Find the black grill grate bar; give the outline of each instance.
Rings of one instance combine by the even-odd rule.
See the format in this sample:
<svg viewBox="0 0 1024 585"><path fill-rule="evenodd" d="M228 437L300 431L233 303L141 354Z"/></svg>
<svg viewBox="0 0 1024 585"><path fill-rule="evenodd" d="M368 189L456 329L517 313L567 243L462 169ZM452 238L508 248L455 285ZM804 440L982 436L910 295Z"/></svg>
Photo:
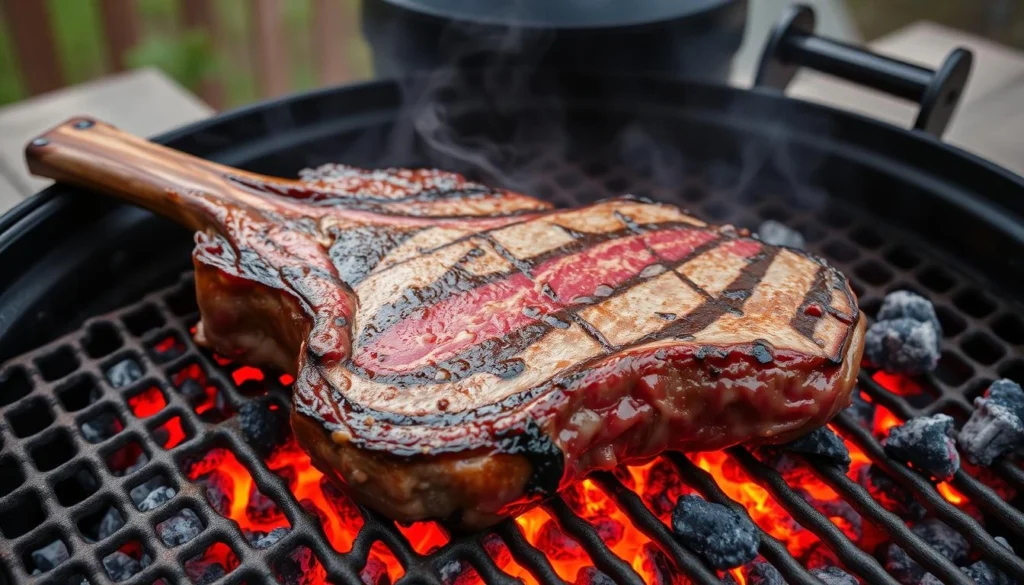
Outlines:
<svg viewBox="0 0 1024 585"><path fill-rule="evenodd" d="M485 583L503 585L515 585L519 584L519 580L502 571L479 543L473 539L462 544L475 544L475 546L469 546L465 547L466 553L463 558L471 563Z"/></svg>
<svg viewBox="0 0 1024 585"><path fill-rule="evenodd" d="M850 479L841 468L832 465L822 464L803 458L819 477L833 489L863 517L869 519L882 528L916 561L947 584L964 585L973 585L974 581L969 578L953 563L910 530L903 519L885 509L861 486Z"/></svg>
<svg viewBox="0 0 1024 585"><path fill-rule="evenodd" d="M858 547L828 518L819 512L801 496L793 490L785 480L776 470L763 464L742 447L735 447L727 450L731 457L736 460L753 481L770 492L774 499L802 526L814 533L834 551L846 567L872 583L890 585L900 585L878 562L875 558L867 554Z"/></svg>
<svg viewBox="0 0 1024 585"><path fill-rule="evenodd" d="M788 550L785 545L759 527L750 517L745 507L728 497L721 489L711 475L696 465L684 455L676 453L669 453L665 456L676 468L686 484L696 489L709 501L713 501L726 506L749 519L760 531L760 554L781 572L787 583L791 585L824 585L821 581L811 574Z"/></svg>
<svg viewBox="0 0 1024 585"><path fill-rule="evenodd" d="M694 553L677 542L666 526L650 512L639 497L620 482L611 473L599 472L591 475L592 479L600 485L603 491L611 497L616 504L629 518L637 529L641 531L660 547L665 553L671 557L679 568L690 580L703 585L717 585L720 581L716 574Z"/></svg>
<svg viewBox="0 0 1024 585"><path fill-rule="evenodd" d="M1024 561L995 540L975 519L946 501L930 482L916 472L903 465L894 462L885 455L880 444L873 438L870 432L860 426L846 413L840 413L833 421L845 438L852 440L880 468L913 493L917 494L922 504L942 521L959 532L969 541L971 545L1002 568L1018 578L1024 578Z"/></svg>
<svg viewBox="0 0 1024 585"><path fill-rule="evenodd" d="M536 577L542 585L566 585L565 581L558 576L546 555L527 541L520 528L512 519L503 522L497 527L496 531L508 548L514 560Z"/></svg>
<svg viewBox="0 0 1024 585"><path fill-rule="evenodd" d="M643 580L630 565L621 559L610 550L596 531L589 523L580 517L560 498L554 498L544 506L553 516L562 530L577 541L586 551L595 564L596 568L613 578L617 583L627 585L644 585Z"/></svg>

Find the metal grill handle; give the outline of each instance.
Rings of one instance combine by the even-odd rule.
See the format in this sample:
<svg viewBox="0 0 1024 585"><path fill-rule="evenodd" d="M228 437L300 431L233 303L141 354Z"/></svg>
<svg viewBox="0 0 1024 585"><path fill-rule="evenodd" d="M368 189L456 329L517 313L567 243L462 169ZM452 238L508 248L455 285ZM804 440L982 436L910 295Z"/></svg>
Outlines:
<svg viewBox="0 0 1024 585"><path fill-rule="evenodd" d="M969 76L973 59L972 52L963 48L955 48L936 71L880 55L865 49L814 34L816 15L811 7L799 4L790 7L772 33L763 51L754 82L755 87L764 87L784 90L802 66L845 79L919 104L920 108L913 128L940 138L944 132L961 98Z"/></svg>

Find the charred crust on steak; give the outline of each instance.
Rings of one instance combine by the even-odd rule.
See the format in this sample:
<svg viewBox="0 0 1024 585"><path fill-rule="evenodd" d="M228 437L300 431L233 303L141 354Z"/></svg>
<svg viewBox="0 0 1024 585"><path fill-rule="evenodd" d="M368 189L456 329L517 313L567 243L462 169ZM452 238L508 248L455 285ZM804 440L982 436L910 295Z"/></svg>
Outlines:
<svg viewBox="0 0 1024 585"><path fill-rule="evenodd" d="M513 455L524 455L532 464L532 472L526 486L527 494L544 497L555 494L559 489L564 473L564 454L532 418L528 419L524 430L501 433L496 436L496 444L498 452Z"/></svg>

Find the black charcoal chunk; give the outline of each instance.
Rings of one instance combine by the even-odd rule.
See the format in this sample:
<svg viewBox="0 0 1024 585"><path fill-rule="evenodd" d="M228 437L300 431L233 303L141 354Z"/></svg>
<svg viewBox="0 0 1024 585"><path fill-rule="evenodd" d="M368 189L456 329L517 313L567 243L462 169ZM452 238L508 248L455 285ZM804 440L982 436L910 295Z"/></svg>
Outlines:
<svg viewBox="0 0 1024 585"><path fill-rule="evenodd" d="M138 380L142 377L143 373L142 367L133 358L125 358L112 366L107 370L106 376L110 384L117 389L128 385Z"/></svg>
<svg viewBox="0 0 1024 585"><path fill-rule="evenodd" d="M941 352L941 333L930 323L907 318L879 321L870 326L865 337L865 355L870 362L886 372L899 374L920 375L934 370L938 363Z"/></svg>
<svg viewBox="0 0 1024 585"><path fill-rule="evenodd" d="M858 481L871 495L877 501L887 510L910 520L918 520L924 517L926 510L904 486L900 484L880 468L872 464L862 469L858 477Z"/></svg>
<svg viewBox="0 0 1024 585"><path fill-rule="evenodd" d="M841 465L844 469L848 469L851 462L848 450L842 439L826 426L822 426L790 442L780 445L781 449L813 456Z"/></svg>
<svg viewBox="0 0 1024 585"><path fill-rule="evenodd" d="M755 561L744 566L744 573L747 585L786 585L786 582L780 572L770 563L763 561Z"/></svg>
<svg viewBox="0 0 1024 585"><path fill-rule="evenodd" d="M900 319L905 318L924 323L931 323L941 338L942 328L933 305L928 299L909 291L899 290L886 295L876 317L877 321Z"/></svg>
<svg viewBox="0 0 1024 585"><path fill-rule="evenodd" d="M277 543L282 538L288 534L289 530L283 527L278 527L267 533L260 531L245 534L254 548L259 549L265 549L270 547Z"/></svg>
<svg viewBox="0 0 1024 585"><path fill-rule="evenodd" d="M221 565L217 563L213 563L205 566L203 572L194 580L197 585L210 585L226 575L226 569Z"/></svg>
<svg viewBox="0 0 1024 585"><path fill-rule="evenodd" d="M114 508L109 508L101 520L97 532L97 539L102 540L112 535L124 525L124 521L120 513Z"/></svg>
<svg viewBox="0 0 1024 585"><path fill-rule="evenodd" d="M760 240L771 245L802 249L805 247L805 239L801 233L775 220L765 220L759 227L757 231L757 235Z"/></svg>
<svg viewBox="0 0 1024 585"><path fill-rule="evenodd" d="M911 529L914 533L946 558L959 566L968 560L969 546L965 538L948 526L940 521L932 518L928 518L914 525ZM899 546L893 542L887 548L885 554L885 567L888 572L901 583L905 585L915 585L923 579L926 571Z"/></svg>
<svg viewBox="0 0 1024 585"><path fill-rule="evenodd" d="M812 569L811 574L816 577L827 585L859 585L857 579L848 573L834 566L829 566Z"/></svg>
<svg viewBox="0 0 1024 585"><path fill-rule="evenodd" d="M120 422L115 415L109 412L104 412L99 415L83 423L80 427L84 438L91 443L99 443L115 435L121 430L121 426Z"/></svg>
<svg viewBox="0 0 1024 585"><path fill-rule="evenodd" d="M204 387L197 380L189 378L191 379L186 379L178 389L180 393L184 396L187 402L193 407L201 404L206 397L206 393Z"/></svg>
<svg viewBox="0 0 1024 585"><path fill-rule="evenodd" d="M1003 454L1014 450L1024 442L1024 390L1016 383L1007 379L1001 379L991 384L985 395L975 398L974 403L976 409L959 434L958 443L968 460L976 464L991 465L994 460Z"/></svg>
<svg viewBox="0 0 1024 585"><path fill-rule="evenodd" d="M383 561L375 557L370 557L359 575L363 585L391 585L391 581L386 566ZM469 570L462 574L469 577L477 575L470 565ZM478 580L470 578L465 581L471 583L479 582ZM463 585L457 581L454 585Z"/></svg>
<svg viewBox="0 0 1024 585"><path fill-rule="evenodd" d="M155 509L172 498L176 493L174 489L166 486L161 486L154 489L142 500L138 504L138 509L143 512Z"/></svg>
<svg viewBox="0 0 1024 585"><path fill-rule="evenodd" d="M860 426L870 429L872 426L876 409L874 404L864 399L859 388L855 388L853 392L851 405L843 411L853 417Z"/></svg>
<svg viewBox="0 0 1024 585"><path fill-rule="evenodd" d="M849 525L849 529L859 538L862 534L863 520L859 513L857 513L849 503L844 500L832 498L828 499L819 499L803 488L795 487L793 490L820 513L830 518L840 518L846 521Z"/></svg>
<svg viewBox="0 0 1024 585"><path fill-rule="evenodd" d="M242 433L246 440L257 452L260 456L265 458L269 456L277 446L284 442L288 434L288 424L286 411L280 408L274 409L270 408L274 403L267 396L246 402L240 409L238 414Z"/></svg>
<svg viewBox="0 0 1024 585"><path fill-rule="evenodd" d="M122 581L127 579L143 570L143 565L136 559L120 551L116 551L103 558L103 565L110 578L114 581Z"/></svg>
<svg viewBox="0 0 1024 585"><path fill-rule="evenodd" d="M578 572L573 585L615 585L615 581L608 575L593 567L583 567Z"/></svg>
<svg viewBox="0 0 1024 585"><path fill-rule="evenodd" d="M700 554L713 566L719 569L728 569L740 566L754 559L760 542L759 532L749 519L720 504L708 502L694 495L680 497L672 514L672 528L683 544Z"/></svg>
<svg viewBox="0 0 1024 585"><path fill-rule="evenodd" d="M302 583L303 576L311 574L317 565L317 560L312 551L307 547L300 547L290 552L282 558L276 565L279 581L290 584L293 583Z"/></svg>
<svg viewBox="0 0 1024 585"><path fill-rule="evenodd" d="M190 509L185 508L178 514L167 519L156 526L156 532L166 546L177 546L186 543L198 535L202 531L203 527L199 517Z"/></svg>
<svg viewBox="0 0 1024 585"><path fill-rule="evenodd" d="M31 552L31 558L35 568L41 572L45 572L49 571L70 558L69 552L63 541L59 540L55 540L44 547Z"/></svg>
<svg viewBox="0 0 1024 585"><path fill-rule="evenodd" d="M937 480L944 481L951 479L959 468L960 460L954 441L949 436L953 429L954 421L949 415L938 414L930 417L916 417L890 429L889 435L883 441L885 453L894 459L907 464Z"/></svg>

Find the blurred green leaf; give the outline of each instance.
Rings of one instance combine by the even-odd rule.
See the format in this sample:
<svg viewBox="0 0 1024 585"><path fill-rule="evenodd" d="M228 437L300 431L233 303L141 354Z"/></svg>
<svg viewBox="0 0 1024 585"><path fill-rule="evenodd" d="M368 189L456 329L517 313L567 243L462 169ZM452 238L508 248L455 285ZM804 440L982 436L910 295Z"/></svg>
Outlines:
<svg viewBox="0 0 1024 585"><path fill-rule="evenodd" d="M159 68L190 90L197 90L202 81L217 70L217 61L210 38L202 31L189 30L174 38L162 35L155 35L147 39L128 53L128 63L133 67L142 67L151 66Z"/></svg>

